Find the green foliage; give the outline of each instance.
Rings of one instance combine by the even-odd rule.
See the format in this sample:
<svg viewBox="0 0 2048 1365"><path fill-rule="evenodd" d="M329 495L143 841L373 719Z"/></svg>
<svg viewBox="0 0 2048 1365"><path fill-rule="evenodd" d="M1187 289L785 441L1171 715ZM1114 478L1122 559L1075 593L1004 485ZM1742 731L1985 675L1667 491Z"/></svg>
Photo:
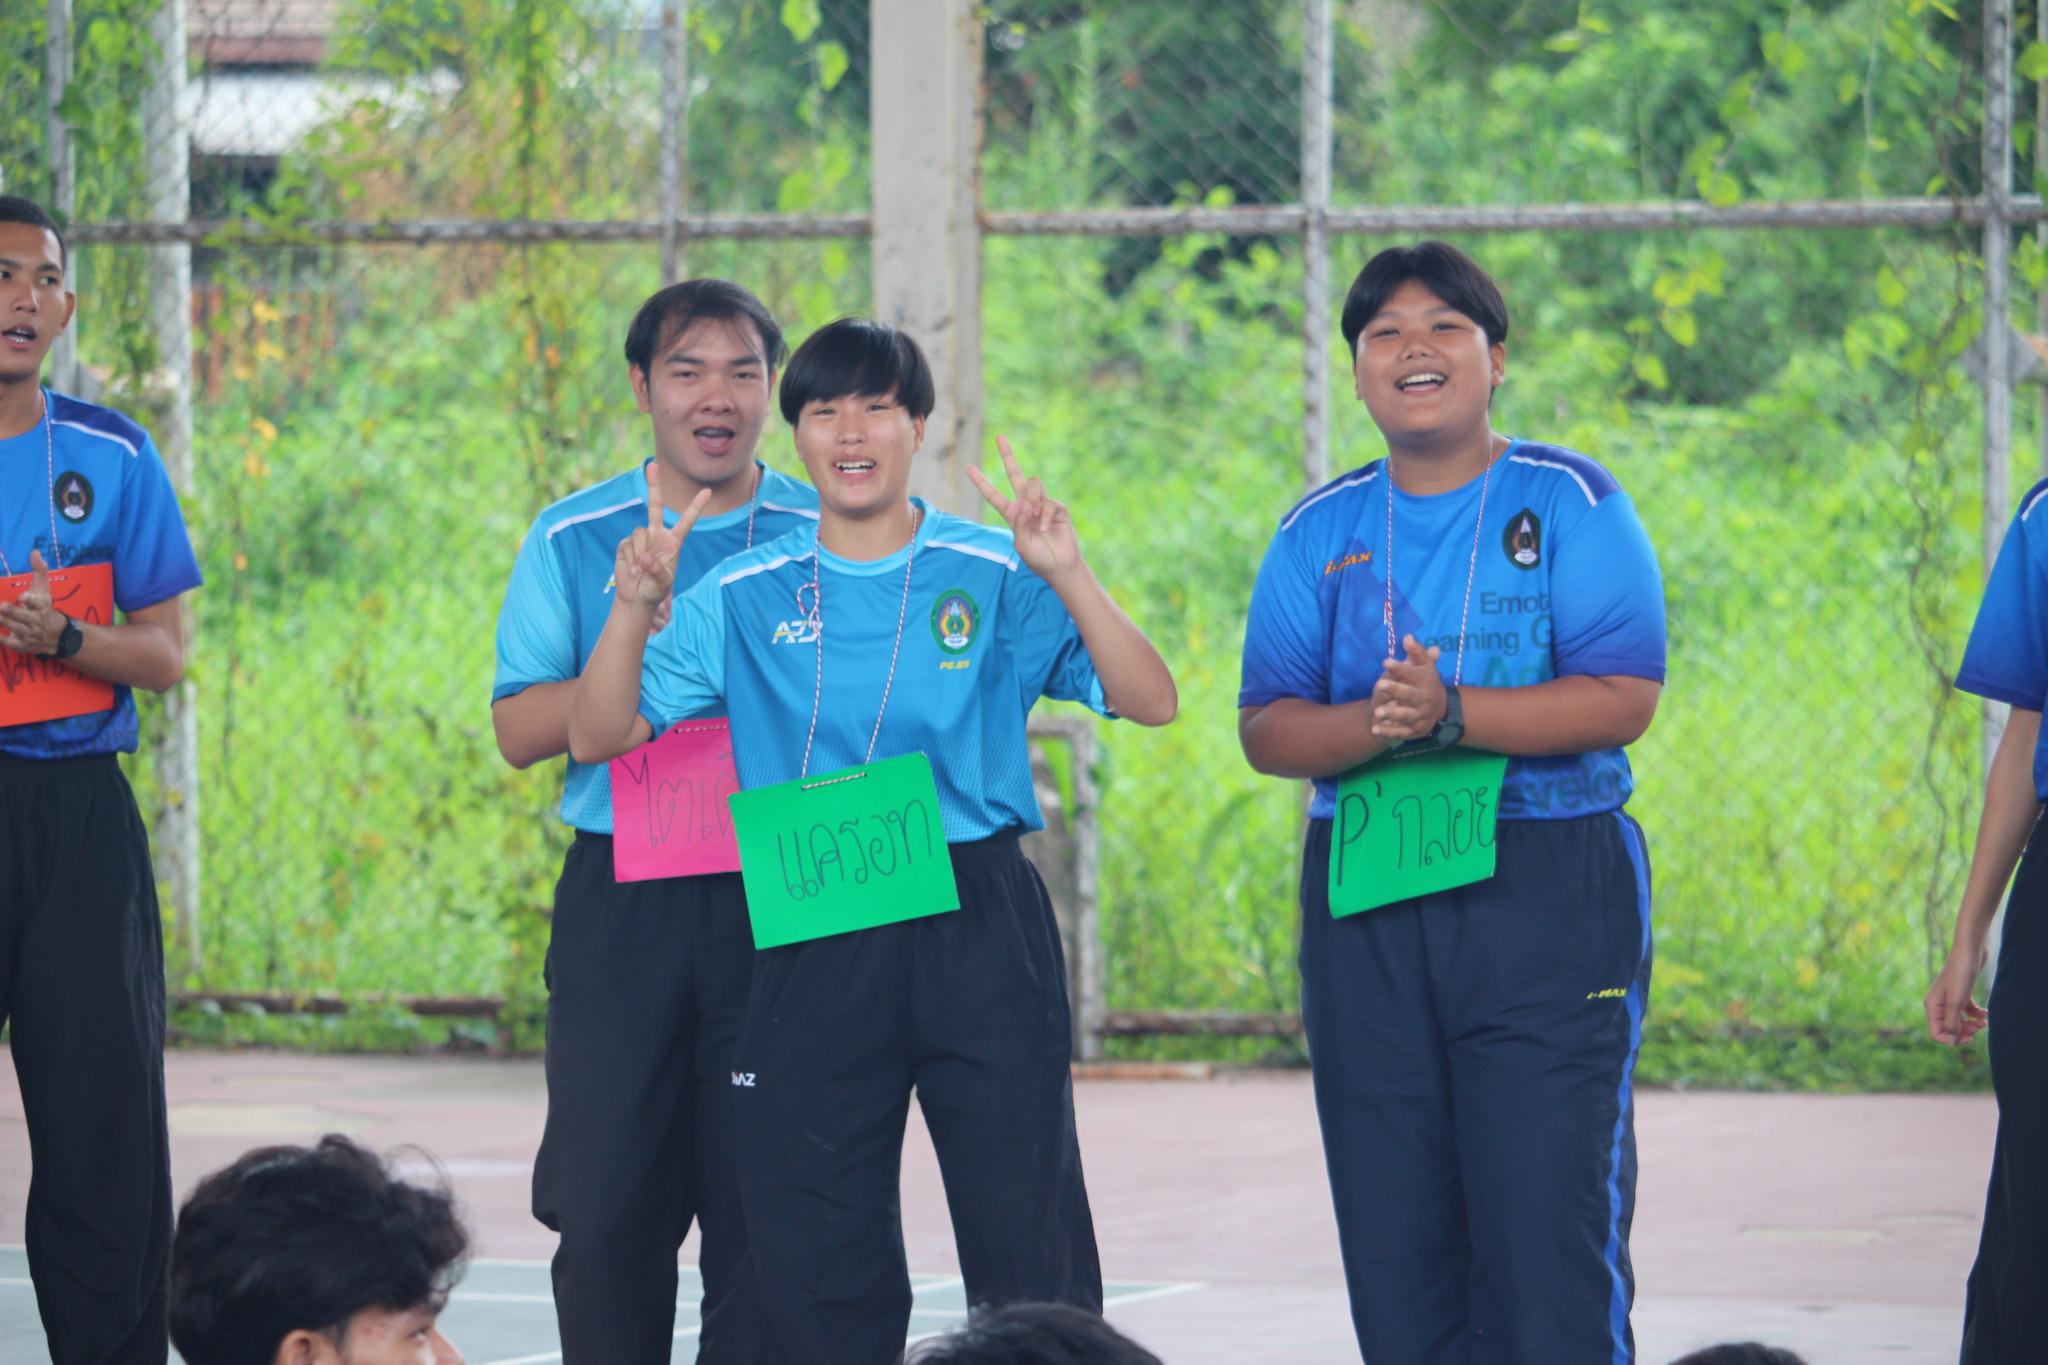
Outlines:
<svg viewBox="0 0 2048 1365"><path fill-rule="evenodd" d="M1970 241L1958 233L1764 232L1508 235L1464 243L1504 282L1515 315L1502 429L1588 450L1630 489L1662 557L1671 610L1671 680L1657 724L1632 754L1657 877L1658 955L1643 1078L1681 1084L1976 1086L1983 1062L1917 1042L1918 999L1951 910L1975 807L1974 712L1946 687L1977 592L1973 398L1954 366L1979 306ZM491 626L516 544L541 506L641 458L646 441L617 357L626 318L658 281L652 247L575 245L251 250L222 243L202 259L208 303L195 520L209 584L198 597L207 963L195 984L214 989L503 996L513 1046L538 1043L549 895L561 855L558 764L516 774L498 759L487 716ZM1300 491L1300 258L1291 244L1194 236L1155 241L996 238L985 249L986 416L1075 508L1095 566L1176 667L1184 714L1165 731L1102 727L1102 920L1112 1007L1292 1010L1301 790L1250 774L1235 744L1236 655L1252 578L1276 520ZM1680 6L1478 2L1427 8L1339 6L1338 199L1382 203L1776 199L1967 190L1975 182L1970 27L1928 0ZM322 217L620 218L654 212L659 87L628 3L354 0L330 65L367 86L235 211L276 226ZM1281 0L1219 11L1157 3L1079 7L1025 0L990 14L988 184L998 206L1279 201L1294 195L1297 10ZM859 212L868 199L866 11L852 0L733 0L692 6L691 208ZM692 243L688 266L755 286L795 335L869 298L864 249L842 243ZM115 217L133 206L141 0L110 1L77 111L94 124L82 206ZM442 1045L462 1033L384 1007L338 1018L181 1014L183 1037L315 1047ZM131 374L147 367L139 250L90 256L89 357ZM1120 1040L1118 1055L1299 1061L1293 1043ZM1340 470L1380 452L1341 366L1328 397ZM36 141L33 94L8 85L0 127ZM2029 286L2048 282L2048 255L2023 242L2014 265ZM39 24L40 0L0 0L17 33ZM1336 285L1380 242L1341 241ZM785 433L763 449L790 468Z"/></svg>

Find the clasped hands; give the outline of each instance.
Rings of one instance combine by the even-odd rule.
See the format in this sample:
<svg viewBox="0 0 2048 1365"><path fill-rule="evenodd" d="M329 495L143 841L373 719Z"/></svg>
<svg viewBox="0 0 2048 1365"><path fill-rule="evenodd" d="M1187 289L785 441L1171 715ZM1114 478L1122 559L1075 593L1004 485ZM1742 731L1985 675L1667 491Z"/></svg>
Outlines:
<svg viewBox="0 0 2048 1365"><path fill-rule="evenodd" d="M1385 660L1382 674L1371 692L1372 734L1392 745L1429 737L1448 711L1447 689L1436 667L1441 647L1424 645L1412 633L1403 639L1405 658Z"/></svg>
<svg viewBox="0 0 2048 1365"><path fill-rule="evenodd" d="M34 656L54 655L69 618L53 607L47 566L39 551L31 551L32 578L30 587L15 601L0 607L0 626L6 633L0 636L0 646L17 653Z"/></svg>

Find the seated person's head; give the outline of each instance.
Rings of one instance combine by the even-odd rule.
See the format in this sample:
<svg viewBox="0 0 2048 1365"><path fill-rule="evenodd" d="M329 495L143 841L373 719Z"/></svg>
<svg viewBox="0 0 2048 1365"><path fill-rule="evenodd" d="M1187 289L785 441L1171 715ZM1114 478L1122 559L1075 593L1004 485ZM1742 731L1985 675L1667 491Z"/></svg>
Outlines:
<svg viewBox="0 0 2048 1365"><path fill-rule="evenodd" d="M1025 1303L976 1310L963 1328L910 1349L905 1365L1163 1365L1159 1358L1119 1333L1095 1312L1071 1305L1052 1303Z"/></svg>
<svg viewBox="0 0 2048 1365"><path fill-rule="evenodd" d="M1674 1361L1671 1365L1806 1365L1801 1357L1787 1349L1769 1346L1754 1342L1720 1344L1704 1348Z"/></svg>
<svg viewBox="0 0 2048 1365"><path fill-rule="evenodd" d="M468 1239L448 1191L398 1181L376 1156L337 1134L311 1148L280 1146L254 1150L201 1182L179 1213L170 1259L170 1333L187 1365L461 1365L462 1357L434 1325L467 1251Z"/></svg>

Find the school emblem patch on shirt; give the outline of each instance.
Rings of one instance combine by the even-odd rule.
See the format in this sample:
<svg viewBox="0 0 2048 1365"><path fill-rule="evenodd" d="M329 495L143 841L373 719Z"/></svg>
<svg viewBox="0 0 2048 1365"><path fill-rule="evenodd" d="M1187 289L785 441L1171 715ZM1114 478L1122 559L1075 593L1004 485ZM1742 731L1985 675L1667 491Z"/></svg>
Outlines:
<svg viewBox="0 0 2048 1365"><path fill-rule="evenodd" d="M943 651L954 654L964 653L971 645L979 622L978 606L964 590L952 589L942 594L934 604L931 615L931 625L934 638Z"/></svg>
<svg viewBox="0 0 2048 1365"><path fill-rule="evenodd" d="M81 523L90 516L94 503L94 492L89 481L76 471L66 471L57 476L52 488L52 498L59 514L74 524Z"/></svg>
<svg viewBox="0 0 2048 1365"><path fill-rule="evenodd" d="M1510 562L1523 569L1534 569L1540 561L1540 519L1530 510L1525 508L1510 518L1503 536L1503 548Z"/></svg>

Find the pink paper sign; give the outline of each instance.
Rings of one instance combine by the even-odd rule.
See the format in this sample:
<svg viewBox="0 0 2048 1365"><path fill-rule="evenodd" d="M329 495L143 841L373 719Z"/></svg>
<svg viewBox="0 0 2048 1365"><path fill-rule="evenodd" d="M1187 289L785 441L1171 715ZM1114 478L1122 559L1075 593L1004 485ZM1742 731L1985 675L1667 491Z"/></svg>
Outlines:
<svg viewBox="0 0 2048 1365"><path fill-rule="evenodd" d="M610 763L614 836L614 872L620 882L738 871L741 864L726 799L739 789L727 720L688 721Z"/></svg>

